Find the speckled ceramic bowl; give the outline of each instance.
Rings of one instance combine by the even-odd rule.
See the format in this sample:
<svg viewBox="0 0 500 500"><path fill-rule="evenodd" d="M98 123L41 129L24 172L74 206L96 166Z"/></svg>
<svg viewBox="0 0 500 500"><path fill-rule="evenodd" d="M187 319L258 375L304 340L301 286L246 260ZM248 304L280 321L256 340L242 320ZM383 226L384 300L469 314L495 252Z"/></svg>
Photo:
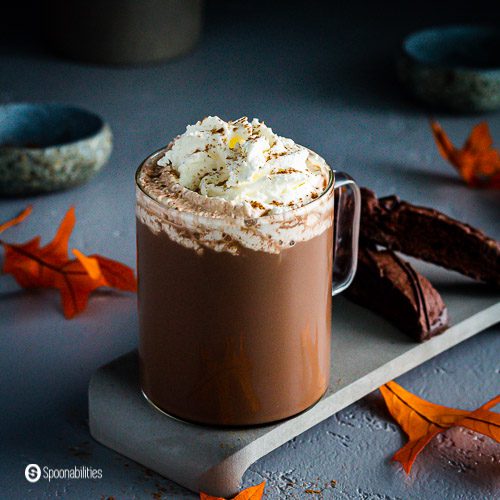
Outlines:
<svg viewBox="0 0 500 500"><path fill-rule="evenodd" d="M410 35L403 42L402 51L398 66L399 77L408 89L419 99L429 104L457 111L472 112L494 110L500 108L500 30L493 28L474 26L449 26L425 30Z"/></svg>
<svg viewBox="0 0 500 500"><path fill-rule="evenodd" d="M112 148L112 134L108 125L98 116L86 110L60 104L37 104L21 103L0 106L0 195L15 195L45 192L67 188L83 183L95 174L108 161Z"/></svg>

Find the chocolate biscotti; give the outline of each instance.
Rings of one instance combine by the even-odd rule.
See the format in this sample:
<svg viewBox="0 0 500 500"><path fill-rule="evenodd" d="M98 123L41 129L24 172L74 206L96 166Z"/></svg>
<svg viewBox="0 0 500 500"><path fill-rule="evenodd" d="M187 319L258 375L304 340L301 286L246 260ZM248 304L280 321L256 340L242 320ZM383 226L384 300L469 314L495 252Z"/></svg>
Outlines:
<svg viewBox="0 0 500 500"><path fill-rule="evenodd" d="M362 197L361 236L363 240L380 245L461 273L474 279L495 285L500 285L500 243L487 236L482 232L466 224L451 218L434 209L417 206L401 200L396 196L390 196L378 199L372 191L362 187Z"/></svg>
<svg viewBox="0 0 500 500"><path fill-rule="evenodd" d="M418 341L423 341L440 333L448 327L448 316L446 307L440 295L426 278L418 273L413 267L390 250L379 250L373 247L360 246L358 257L358 267L354 281L346 291L345 296L349 299L381 315L399 329Z"/></svg>

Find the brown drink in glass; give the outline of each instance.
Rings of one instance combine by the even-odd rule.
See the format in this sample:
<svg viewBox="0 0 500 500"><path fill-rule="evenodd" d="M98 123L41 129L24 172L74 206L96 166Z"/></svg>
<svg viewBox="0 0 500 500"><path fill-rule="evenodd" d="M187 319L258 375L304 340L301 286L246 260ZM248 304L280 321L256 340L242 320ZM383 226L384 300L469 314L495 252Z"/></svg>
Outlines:
<svg viewBox="0 0 500 500"><path fill-rule="evenodd" d="M137 172L137 226L140 339L139 347L141 384L144 395L155 407L172 416L198 423L229 426L253 425L277 421L302 412L320 399L328 387L330 375L330 353L335 174L326 168L322 193L307 204L277 213L250 216L237 206L226 201L202 195L179 185L175 170L157 165L166 152L162 150L147 158ZM357 236L356 216L354 212L350 224L350 246ZM342 286L353 278L352 256ZM324 161L310 151L312 160ZM353 192L356 202L357 190L355 186Z"/></svg>

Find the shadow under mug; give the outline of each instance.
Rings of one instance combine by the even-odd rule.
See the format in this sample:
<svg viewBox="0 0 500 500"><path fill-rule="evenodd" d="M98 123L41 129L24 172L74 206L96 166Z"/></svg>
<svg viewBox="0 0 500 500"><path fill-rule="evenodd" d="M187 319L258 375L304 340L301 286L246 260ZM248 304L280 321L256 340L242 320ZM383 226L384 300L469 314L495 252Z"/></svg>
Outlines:
<svg viewBox="0 0 500 500"><path fill-rule="evenodd" d="M360 209L359 188L347 174L332 171L328 185L322 195L307 205L281 213L250 219L213 217L178 211L154 199L136 181L139 315L140 332L139 347L141 388L149 402L168 415L191 422L224 426L243 426L269 423L293 416L312 406L322 397L329 385L330 375L331 297L345 289L353 279L356 267ZM253 249L251 236L275 238L278 233L281 237L278 251ZM139 168L137 176L164 155L164 149L147 158Z"/></svg>

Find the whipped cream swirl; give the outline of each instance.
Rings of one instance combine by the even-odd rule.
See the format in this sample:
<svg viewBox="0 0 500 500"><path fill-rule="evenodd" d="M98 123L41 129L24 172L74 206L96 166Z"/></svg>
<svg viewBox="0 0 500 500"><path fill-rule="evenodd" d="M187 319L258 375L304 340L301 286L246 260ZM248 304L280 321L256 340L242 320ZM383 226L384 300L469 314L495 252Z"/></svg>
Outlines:
<svg viewBox="0 0 500 500"><path fill-rule="evenodd" d="M290 139L278 136L262 122L254 118L250 123L246 117L227 122L217 117L209 116L193 125L188 125L185 133L175 139L171 146L157 162L160 167L167 167L178 175L178 183L187 189L208 197L226 200L236 207L244 208L244 212L252 216L259 216L279 213L305 205L317 198L324 192L328 184L330 169L322 158Z"/></svg>

